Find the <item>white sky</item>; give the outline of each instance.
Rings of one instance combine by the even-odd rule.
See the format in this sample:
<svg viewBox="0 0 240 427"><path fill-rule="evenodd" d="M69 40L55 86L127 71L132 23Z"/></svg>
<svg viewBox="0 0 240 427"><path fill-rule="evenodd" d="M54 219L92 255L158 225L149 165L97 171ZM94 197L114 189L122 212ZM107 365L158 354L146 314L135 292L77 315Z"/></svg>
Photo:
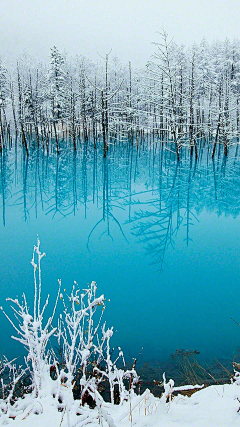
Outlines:
<svg viewBox="0 0 240 427"><path fill-rule="evenodd" d="M191 45L194 41L199 42L204 36L209 40L231 38L240 38L240 0L114 0L0 0L1 19L0 24L0 53L5 61L13 60L25 50L39 59L47 61L51 46L56 45L60 51L67 50L71 55L82 54L94 60L98 58L97 50L102 56L112 48L113 54L118 56L123 63L131 60L134 65L142 67L149 58L153 51L152 41L158 40L156 32L161 30L162 24L176 42Z"/></svg>

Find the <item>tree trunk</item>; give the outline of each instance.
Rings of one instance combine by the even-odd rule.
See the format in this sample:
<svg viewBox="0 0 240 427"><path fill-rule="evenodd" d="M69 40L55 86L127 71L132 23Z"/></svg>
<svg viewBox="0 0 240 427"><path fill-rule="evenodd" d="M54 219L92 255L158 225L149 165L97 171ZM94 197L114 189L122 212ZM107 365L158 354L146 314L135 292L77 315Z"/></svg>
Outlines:
<svg viewBox="0 0 240 427"><path fill-rule="evenodd" d="M104 94L102 89L101 93L102 105L102 125L103 141L103 157L106 157L107 148L106 145L106 136L105 119L105 109Z"/></svg>
<svg viewBox="0 0 240 427"><path fill-rule="evenodd" d="M53 123L55 138L56 142L57 154L59 154L59 148L58 139L56 127L56 124L55 119Z"/></svg>

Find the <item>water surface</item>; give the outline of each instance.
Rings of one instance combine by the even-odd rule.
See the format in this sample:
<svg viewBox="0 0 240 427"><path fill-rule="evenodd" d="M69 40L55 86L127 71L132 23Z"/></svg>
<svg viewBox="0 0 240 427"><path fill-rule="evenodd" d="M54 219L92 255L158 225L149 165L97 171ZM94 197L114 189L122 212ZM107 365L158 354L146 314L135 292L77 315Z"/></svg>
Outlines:
<svg viewBox="0 0 240 427"><path fill-rule="evenodd" d="M230 318L240 322L239 298L240 294L239 262L240 246L240 160L233 146L227 159L219 152L219 157L212 161L207 148L203 147L198 160L190 160L187 151L178 165L173 153L163 149L160 143L153 146L140 146L138 150L130 144L110 148L107 158L103 159L101 149L94 151L86 141L76 154L70 148L62 151L58 157L55 153L46 154L35 148L27 159L22 149L14 147L1 155L0 201L1 205L0 246L0 304L7 309L6 297L27 294L30 302L33 294L32 268L30 261L37 234L40 238L42 250L48 255L42 262L44 294L50 293L53 303L58 287L57 279L61 278L64 288L70 290L75 279L82 288L93 280L97 282L99 293L103 293L110 300L104 313L109 326L113 325L116 332L113 344L122 346L127 358L136 357L143 346L143 360L164 360L178 348L197 350L206 358L231 357L236 353L240 342L240 328ZM14 331L1 314L0 351L11 357L22 351L9 337Z"/></svg>

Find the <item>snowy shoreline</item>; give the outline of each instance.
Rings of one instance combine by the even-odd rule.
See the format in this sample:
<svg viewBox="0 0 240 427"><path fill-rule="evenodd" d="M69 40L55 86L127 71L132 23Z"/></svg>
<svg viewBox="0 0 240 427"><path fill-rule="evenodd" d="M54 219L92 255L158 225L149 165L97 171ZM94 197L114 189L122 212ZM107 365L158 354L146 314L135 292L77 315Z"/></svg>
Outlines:
<svg viewBox="0 0 240 427"><path fill-rule="evenodd" d="M193 394L190 398L179 394L171 400L166 403L166 394L161 399L154 397L147 389L142 396L133 395L129 401L125 401L120 405L113 405L109 403L105 403L96 409L89 409L87 405L80 407L77 400L69 412L59 412L56 407L56 400L47 396L29 402L29 406L12 420L3 415L0 417L0 425L12 424L18 426L32 427L33 423L36 427L51 425L53 427L66 426L64 427L83 426L90 425L94 427L100 426L119 427L129 427L135 425L141 427L184 427L190 424L196 427L208 426L217 427L234 427L239 425L240 409L240 382L231 385L227 384L219 386L210 386Z"/></svg>

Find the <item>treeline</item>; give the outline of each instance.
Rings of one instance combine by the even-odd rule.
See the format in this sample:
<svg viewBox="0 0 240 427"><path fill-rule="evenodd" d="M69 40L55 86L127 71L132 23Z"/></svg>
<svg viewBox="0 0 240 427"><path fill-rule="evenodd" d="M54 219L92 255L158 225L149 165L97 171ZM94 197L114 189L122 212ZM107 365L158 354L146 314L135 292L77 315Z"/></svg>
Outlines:
<svg viewBox="0 0 240 427"><path fill-rule="evenodd" d="M51 51L49 64L44 65L25 55L21 57L15 66L8 69L0 60L0 150L12 142L15 136L22 143L28 156L30 144L33 140L47 151L54 148L58 154L62 146L66 146L68 140L75 151L81 141L92 141L94 149L100 142L103 147L103 156L107 155L109 145L124 141L138 146L147 138L151 143L159 139L176 154L176 159L180 160L182 147L187 146L197 159L199 142L203 137L212 144L212 157L214 157L218 143L224 146L224 152L226 156L230 145L239 141L240 56L240 44L239 40L209 43L205 40L187 49L168 39L167 33L163 31L159 36L159 42L155 43L155 53L144 69L138 70L132 68L131 63L124 65L110 52L96 64L83 57L69 58L54 46Z"/></svg>

